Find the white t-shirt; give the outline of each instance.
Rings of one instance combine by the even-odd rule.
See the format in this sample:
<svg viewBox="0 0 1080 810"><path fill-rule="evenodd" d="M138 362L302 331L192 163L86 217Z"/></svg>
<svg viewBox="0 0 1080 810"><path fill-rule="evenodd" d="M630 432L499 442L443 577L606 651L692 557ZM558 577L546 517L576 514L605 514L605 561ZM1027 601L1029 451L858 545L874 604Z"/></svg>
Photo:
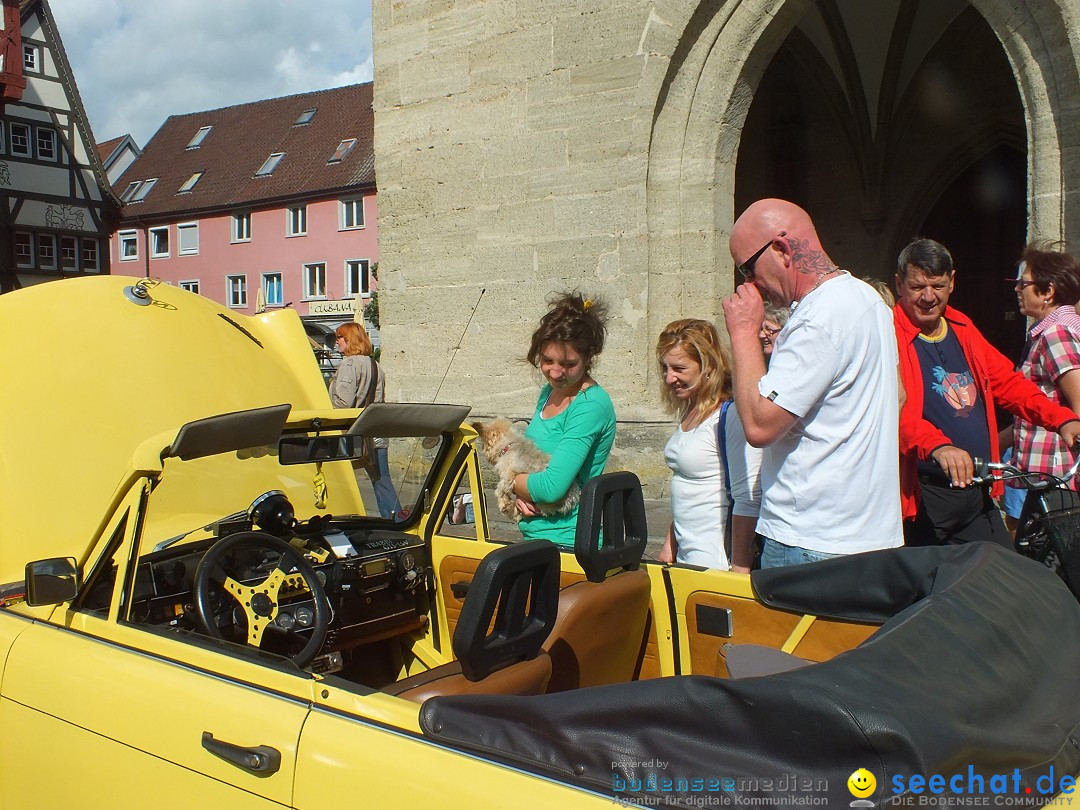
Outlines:
<svg viewBox="0 0 1080 810"><path fill-rule="evenodd" d="M899 489L897 346L891 313L876 292L865 283L846 274L827 281L799 302L785 327L759 387L759 393L799 417L790 430L765 449L761 472L763 494L758 533L785 544L822 552L845 554L899 546L903 543Z"/></svg>
<svg viewBox="0 0 1080 810"><path fill-rule="evenodd" d="M727 409L725 439L728 470L722 468L717 442L718 408L699 425L686 432L679 425L665 447L665 462L673 472L670 499L676 538L678 542L677 562L727 570L731 566L723 546L728 507L724 476L730 476L734 515L754 517L758 515L761 494L760 481L761 450L748 445L735 406Z"/></svg>

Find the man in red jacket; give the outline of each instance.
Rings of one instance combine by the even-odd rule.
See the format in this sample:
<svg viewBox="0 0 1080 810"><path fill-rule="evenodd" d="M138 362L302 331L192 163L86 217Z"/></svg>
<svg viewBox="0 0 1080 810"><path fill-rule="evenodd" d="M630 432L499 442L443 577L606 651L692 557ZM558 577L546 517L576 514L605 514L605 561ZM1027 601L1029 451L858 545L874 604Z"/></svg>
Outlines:
<svg viewBox="0 0 1080 810"><path fill-rule="evenodd" d="M901 377L908 396L900 415L900 483L906 545L931 545L986 540L1011 547L1011 541L987 486L972 486L974 471L972 456L999 460L995 405L1057 433L1072 446L1080 436L1080 421L1074 412L1051 402L1032 382L1023 377L1009 360L991 346L966 316L947 305L956 280L951 255L943 245L930 239L915 240L899 255L896 282L898 301L894 311Z"/></svg>

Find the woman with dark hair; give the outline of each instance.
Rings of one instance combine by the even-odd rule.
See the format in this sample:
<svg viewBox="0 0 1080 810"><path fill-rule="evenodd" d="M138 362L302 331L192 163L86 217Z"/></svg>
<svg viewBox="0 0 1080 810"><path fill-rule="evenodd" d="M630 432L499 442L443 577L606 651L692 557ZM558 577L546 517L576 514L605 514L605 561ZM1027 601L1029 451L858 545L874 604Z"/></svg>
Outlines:
<svg viewBox="0 0 1080 810"><path fill-rule="evenodd" d="M1020 368L1021 372L1041 389L1050 400L1075 412L1080 411L1080 320L1075 307L1080 297L1080 264L1073 256L1055 249L1057 245L1050 243L1032 243L1025 248L1014 281L1020 312L1034 321L1028 333L1028 346ZM1017 465L1029 472L1044 472L1059 475L1069 468L1076 457L1076 450L1067 446L1058 435L1014 416L1013 432L1015 459ZM1031 492L1021 515L1020 526L1034 504Z"/></svg>
<svg viewBox="0 0 1080 810"><path fill-rule="evenodd" d="M534 503L553 503L562 499L575 481L580 484L602 473L615 438L616 416L610 397L591 375L593 363L603 349L606 331L605 320L606 309L601 302L572 293L555 298L532 336L527 361L541 372L545 380L539 395L534 415L524 434L551 458L544 472L517 475L514 486L518 507L523 516L518 525L525 539L545 538L564 546L573 547L577 520L577 508L566 514L540 515Z"/></svg>
<svg viewBox="0 0 1080 810"><path fill-rule="evenodd" d="M659 336L656 353L663 381L662 396L665 407L678 416L680 422L664 449L665 461L673 473L670 496L673 519L658 558L664 563L680 562L725 570L729 569L728 541L730 537L730 569L748 574L753 564L753 544L760 503L760 468L762 451L748 444L732 400L731 364L714 325L704 320L686 319L670 323Z"/></svg>
<svg viewBox="0 0 1080 810"><path fill-rule="evenodd" d="M372 356L373 346L366 330L359 323L347 322L337 327L336 334L336 346L344 356L329 383L329 391L333 406L339 408L363 408L373 402L384 402L385 378L382 369ZM401 510L400 503L389 473L388 456L388 440L384 438L373 438L374 463L364 468L371 481L378 510L382 518L394 518Z"/></svg>

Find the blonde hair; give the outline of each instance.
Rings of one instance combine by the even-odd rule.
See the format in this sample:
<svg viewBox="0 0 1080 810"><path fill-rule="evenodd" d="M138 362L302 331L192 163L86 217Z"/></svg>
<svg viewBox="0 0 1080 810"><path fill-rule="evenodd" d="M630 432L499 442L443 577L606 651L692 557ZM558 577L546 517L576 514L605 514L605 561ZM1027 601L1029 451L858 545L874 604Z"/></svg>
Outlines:
<svg viewBox="0 0 1080 810"><path fill-rule="evenodd" d="M726 350L721 343L716 329L710 322L697 319L683 319L668 324L659 336L656 348L656 358L661 367L665 356L675 348L680 348L701 366L701 379L698 385L695 400L698 409L695 424L699 424L726 400L731 399L732 393L731 364ZM679 400L669 386L663 384L661 394L665 409L684 418L691 403Z"/></svg>
<svg viewBox="0 0 1080 810"><path fill-rule="evenodd" d="M887 284L882 280L869 276L865 276L860 278L875 290L890 309L894 307L896 303L895 296Z"/></svg>
<svg viewBox="0 0 1080 810"><path fill-rule="evenodd" d="M370 356L373 352L373 345L367 331L359 324L355 322L346 322L337 327L335 334L336 338L345 338L345 346L344 355L348 356L359 355Z"/></svg>

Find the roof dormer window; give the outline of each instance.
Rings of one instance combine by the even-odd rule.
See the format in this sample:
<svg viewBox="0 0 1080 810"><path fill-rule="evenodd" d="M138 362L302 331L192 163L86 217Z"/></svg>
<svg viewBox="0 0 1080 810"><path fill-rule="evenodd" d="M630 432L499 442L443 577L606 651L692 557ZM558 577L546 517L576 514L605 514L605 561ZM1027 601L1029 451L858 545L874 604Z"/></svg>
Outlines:
<svg viewBox="0 0 1080 810"><path fill-rule="evenodd" d="M141 185L143 181L134 181L129 184L120 197L121 202L129 202Z"/></svg>
<svg viewBox="0 0 1080 810"><path fill-rule="evenodd" d="M271 175L275 170L285 155L285 153L274 153L269 156L256 173L256 177Z"/></svg>
<svg viewBox="0 0 1080 810"><path fill-rule="evenodd" d="M349 138L341 141L334 153L328 161L329 164L340 163L350 153L357 143L357 138Z"/></svg>
<svg viewBox="0 0 1080 810"><path fill-rule="evenodd" d="M188 144L186 148L191 149L199 148L211 130L213 126L202 126L196 133Z"/></svg>
<svg viewBox="0 0 1080 810"><path fill-rule="evenodd" d="M193 174L179 188L179 193L191 192L203 174L201 171Z"/></svg>
<svg viewBox="0 0 1080 810"><path fill-rule="evenodd" d="M157 182L157 178L153 178L145 181L130 198L130 202L139 202L144 200L148 195Z"/></svg>
<svg viewBox="0 0 1080 810"><path fill-rule="evenodd" d="M310 123L318 110L315 108L310 108L303 111L299 116L294 123L294 126L304 125Z"/></svg>

